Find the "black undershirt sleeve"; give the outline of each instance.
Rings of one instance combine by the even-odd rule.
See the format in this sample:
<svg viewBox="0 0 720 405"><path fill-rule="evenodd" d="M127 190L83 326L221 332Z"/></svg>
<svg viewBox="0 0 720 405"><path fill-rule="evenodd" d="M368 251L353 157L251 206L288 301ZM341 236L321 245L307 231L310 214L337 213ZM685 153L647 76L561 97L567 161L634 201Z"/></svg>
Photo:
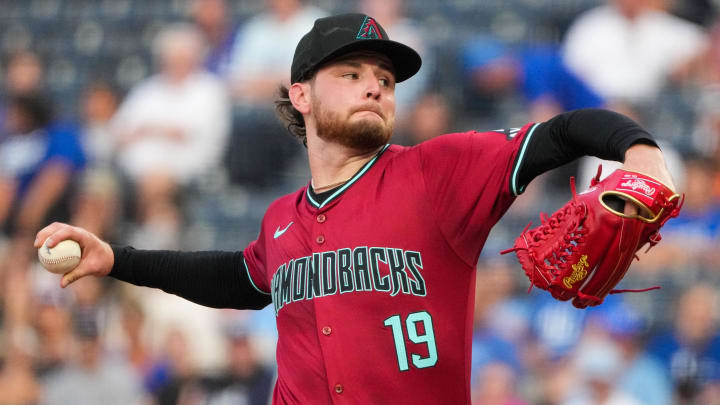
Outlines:
<svg viewBox="0 0 720 405"><path fill-rule="evenodd" d="M211 251L193 252L137 250L131 247L112 246L115 262L109 276L135 285L158 288L168 293L174 294L198 304L215 308L252 309L260 309L271 303L271 296L262 293L256 289L246 269L242 251L234 252Z"/></svg>
<svg viewBox="0 0 720 405"><path fill-rule="evenodd" d="M591 155L607 160L624 161L625 151L634 144L641 143L657 146L651 135L630 118L612 111L600 109L582 109L561 114L537 126L528 141L525 154L518 173L518 186L525 186L538 175L586 155Z"/></svg>

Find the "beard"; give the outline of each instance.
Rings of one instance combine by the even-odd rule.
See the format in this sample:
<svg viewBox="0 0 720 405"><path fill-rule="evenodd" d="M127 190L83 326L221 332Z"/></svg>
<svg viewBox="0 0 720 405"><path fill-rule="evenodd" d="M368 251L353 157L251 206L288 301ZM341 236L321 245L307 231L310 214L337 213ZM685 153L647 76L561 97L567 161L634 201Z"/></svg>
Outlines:
<svg viewBox="0 0 720 405"><path fill-rule="evenodd" d="M313 100L312 105L316 120L318 137L328 142L332 142L360 151L371 151L380 147L388 142L393 132L394 123L392 119L387 122L379 122L373 119L363 119L352 122L341 119L340 114L325 109L319 101ZM370 107L360 107L351 112L363 110L369 110L374 111L384 119L380 111Z"/></svg>

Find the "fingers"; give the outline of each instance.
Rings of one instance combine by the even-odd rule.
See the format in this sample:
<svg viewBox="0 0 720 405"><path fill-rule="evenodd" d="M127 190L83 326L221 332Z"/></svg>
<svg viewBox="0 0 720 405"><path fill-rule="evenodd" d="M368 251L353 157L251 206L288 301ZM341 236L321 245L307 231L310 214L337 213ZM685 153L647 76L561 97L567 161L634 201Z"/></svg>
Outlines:
<svg viewBox="0 0 720 405"><path fill-rule="evenodd" d="M40 248L47 238L59 228L62 224L56 222L51 224L40 230L37 234L33 245L36 248Z"/></svg>
<svg viewBox="0 0 720 405"><path fill-rule="evenodd" d="M632 216L633 217L639 215L640 211L638 206L635 203L628 201L625 202L624 210L624 214L628 216Z"/></svg>
<svg viewBox="0 0 720 405"><path fill-rule="evenodd" d="M47 247L53 247L62 240L69 239L75 240L83 247L86 235L84 231L80 228L74 227L63 223L55 222L39 231L34 242L34 246L37 248L41 247L47 239Z"/></svg>

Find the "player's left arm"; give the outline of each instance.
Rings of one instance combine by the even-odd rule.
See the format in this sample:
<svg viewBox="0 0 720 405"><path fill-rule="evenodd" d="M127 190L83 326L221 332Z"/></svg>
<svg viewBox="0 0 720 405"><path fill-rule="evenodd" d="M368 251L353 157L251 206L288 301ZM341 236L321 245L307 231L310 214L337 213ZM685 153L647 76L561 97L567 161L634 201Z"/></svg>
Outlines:
<svg viewBox="0 0 720 405"><path fill-rule="evenodd" d="M582 109L561 114L539 125L527 135L524 158L518 162L517 175L510 180L517 183L510 186L514 190L521 190L534 178L543 173L586 155L596 156L602 159L624 162L623 169L641 172L656 178L674 190L672 179L668 171L662 153L650 133L628 117L612 111L600 109Z"/></svg>

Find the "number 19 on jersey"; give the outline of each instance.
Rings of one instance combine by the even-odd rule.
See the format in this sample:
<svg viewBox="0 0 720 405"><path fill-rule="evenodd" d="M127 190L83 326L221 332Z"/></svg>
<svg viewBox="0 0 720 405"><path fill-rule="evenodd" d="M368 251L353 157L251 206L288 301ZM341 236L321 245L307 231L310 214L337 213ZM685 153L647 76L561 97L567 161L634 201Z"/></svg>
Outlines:
<svg viewBox="0 0 720 405"><path fill-rule="evenodd" d="M429 313L425 311L409 313L404 323L408 339L415 344L427 344L428 357L423 357L418 354L411 354L412 364L418 369L430 367L434 366L437 362L437 350L433 328L432 319ZM409 365L403 329L403 323L400 315L394 315L384 320L384 326L391 327L395 346L398 364L400 371L408 371ZM423 326L423 333L419 335L417 326L421 322Z"/></svg>

